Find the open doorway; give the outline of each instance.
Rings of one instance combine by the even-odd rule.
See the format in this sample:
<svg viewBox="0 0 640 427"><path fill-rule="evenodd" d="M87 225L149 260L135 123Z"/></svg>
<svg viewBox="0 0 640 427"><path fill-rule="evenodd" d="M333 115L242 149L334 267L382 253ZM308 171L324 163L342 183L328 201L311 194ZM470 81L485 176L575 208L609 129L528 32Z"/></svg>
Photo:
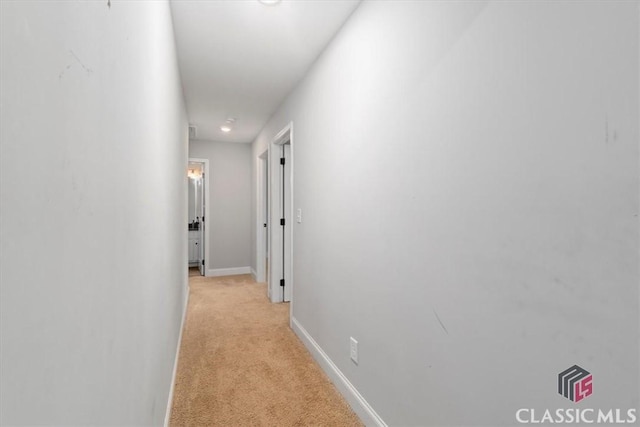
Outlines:
<svg viewBox="0 0 640 427"><path fill-rule="evenodd" d="M285 302L292 301L294 280L293 271L293 137L293 126L290 122L273 140L269 147L269 204L269 252L268 264L270 301L275 302Z"/></svg>
<svg viewBox="0 0 640 427"><path fill-rule="evenodd" d="M209 165L207 159L198 159L190 158L188 166L188 222L187 226L188 238L188 251L189 275L197 275L206 276L206 270L208 255L206 228L206 215L208 211L208 187Z"/></svg>

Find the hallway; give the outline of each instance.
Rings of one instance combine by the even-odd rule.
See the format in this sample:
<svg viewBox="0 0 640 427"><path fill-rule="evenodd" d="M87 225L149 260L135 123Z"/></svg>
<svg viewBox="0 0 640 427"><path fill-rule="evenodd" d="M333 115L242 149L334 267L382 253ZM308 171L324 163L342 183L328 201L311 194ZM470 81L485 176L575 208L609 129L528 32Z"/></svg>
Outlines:
<svg viewBox="0 0 640 427"><path fill-rule="evenodd" d="M640 397L640 0L264 0L42 1L0 0L0 426L226 426L363 425L375 427L504 426L537 422L547 408L557 424L566 406L615 413L637 425ZM190 276L189 266L197 265L200 276Z"/></svg>
<svg viewBox="0 0 640 427"><path fill-rule="evenodd" d="M266 285L254 281L249 274L213 278L190 276L190 297L181 346L170 426L203 425L211 426L286 425L360 426L360 422L289 327L289 304L270 304L266 296Z"/></svg>

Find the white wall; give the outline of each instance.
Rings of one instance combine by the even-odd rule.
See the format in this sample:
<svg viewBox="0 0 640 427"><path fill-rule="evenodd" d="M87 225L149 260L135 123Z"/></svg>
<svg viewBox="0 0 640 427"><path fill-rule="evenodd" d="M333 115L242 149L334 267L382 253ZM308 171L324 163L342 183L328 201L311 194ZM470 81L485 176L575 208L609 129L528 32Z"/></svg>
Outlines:
<svg viewBox="0 0 640 427"><path fill-rule="evenodd" d="M575 363L594 373L595 392L582 406L609 408L638 407L638 303L639 122L638 95L638 2L471 2L363 2L299 86L278 110L253 145L253 166L271 138L290 121L294 122L295 208L303 208L303 224L294 224L294 319L304 328L388 425L514 425L516 408L552 408L576 406L556 393L556 374ZM359 340L360 362L356 367L349 359L349 336Z"/></svg>
<svg viewBox="0 0 640 427"><path fill-rule="evenodd" d="M162 425L165 416L182 313L187 291L186 206L187 124L177 66L170 12L167 2L79 2L2 2L1 7L1 227L0 250L1 364L0 425Z"/></svg>
<svg viewBox="0 0 640 427"><path fill-rule="evenodd" d="M207 234L207 244L209 248L210 259L205 260L206 270L212 274L235 273L225 269L238 269L234 272L248 273L250 264L250 252L251 242L250 237L251 157L251 144L205 141L194 140L189 142L189 157L194 158L203 158L209 160L210 173L209 181L210 213L205 215Z"/></svg>

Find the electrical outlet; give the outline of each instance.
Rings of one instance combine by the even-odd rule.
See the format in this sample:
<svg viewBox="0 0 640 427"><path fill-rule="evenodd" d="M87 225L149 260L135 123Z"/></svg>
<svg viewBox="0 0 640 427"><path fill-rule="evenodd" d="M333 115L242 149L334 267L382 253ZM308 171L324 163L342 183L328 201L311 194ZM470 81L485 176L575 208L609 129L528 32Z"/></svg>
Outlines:
<svg viewBox="0 0 640 427"><path fill-rule="evenodd" d="M352 337L350 337L350 357L352 361L356 364L358 364L358 341L356 340Z"/></svg>
<svg viewBox="0 0 640 427"><path fill-rule="evenodd" d="M302 209L298 207L296 216L297 222L298 223L302 223Z"/></svg>

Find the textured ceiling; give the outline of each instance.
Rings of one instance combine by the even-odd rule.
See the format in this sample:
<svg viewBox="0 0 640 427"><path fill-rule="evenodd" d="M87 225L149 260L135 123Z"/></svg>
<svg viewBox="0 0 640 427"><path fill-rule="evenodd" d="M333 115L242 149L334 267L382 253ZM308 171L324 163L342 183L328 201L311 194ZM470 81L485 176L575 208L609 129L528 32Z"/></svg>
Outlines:
<svg viewBox="0 0 640 427"><path fill-rule="evenodd" d="M190 123L197 127L197 140L252 142L271 115L308 69L359 3L359 0L284 0L275 5L265 5L256 0L172 0L171 5L180 69ZM236 118L232 131L224 134L219 127L230 117Z"/></svg>

